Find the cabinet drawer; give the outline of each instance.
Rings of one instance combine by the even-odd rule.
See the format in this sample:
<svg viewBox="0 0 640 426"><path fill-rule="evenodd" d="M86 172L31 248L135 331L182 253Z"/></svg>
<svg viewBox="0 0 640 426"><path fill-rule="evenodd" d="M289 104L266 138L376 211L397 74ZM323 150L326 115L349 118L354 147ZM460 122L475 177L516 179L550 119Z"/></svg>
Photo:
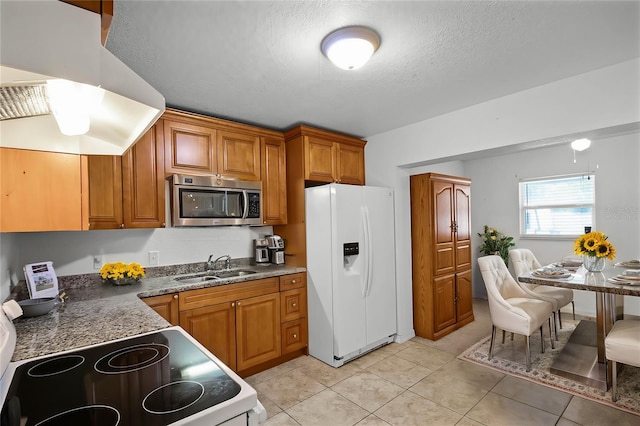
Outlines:
<svg viewBox="0 0 640 426"><path fill-rule="evenodd" d="M179 306L181 311L227 302L278 292L279 288L279 282L277 277L250 281L234 284L230 284L207 288L187 291L179 293Z"/></svg>
<svg viewBox="0 0 640 426"><path fill-rule="evenodd" d="M306 296L306 288L301 288L287 291L281 293L281 322L285 322L297 319L306 316L307 309Z"/></svg>
<svg viewBox="0 0 640 426"><path fill-rule="evenodd" d="M298 288L303 288L306 284L306 273L295 273L297 274L292 274L280 276L280 292Z"/></svg>
<svg viewBox="0 0 640 426"><path fill-rule="evenodd" d="M301 319L284 323L281 325L282 345L282 354L284 354L301 349L307 346L308 337L307 336L307 318L301 318Z"/></svg>

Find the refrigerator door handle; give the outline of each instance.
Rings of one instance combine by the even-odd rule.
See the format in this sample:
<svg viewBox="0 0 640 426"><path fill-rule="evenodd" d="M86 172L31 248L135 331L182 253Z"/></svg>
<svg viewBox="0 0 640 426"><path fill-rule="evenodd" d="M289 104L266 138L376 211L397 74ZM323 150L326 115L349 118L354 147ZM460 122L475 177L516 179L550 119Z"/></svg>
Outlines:
<svg viewBox="0 0 640 426"><path fill-rule="evenodd" d="M366 246L366 258L365 266L366 270L365 277L365 297L369 296L371 292L372 281L373 257L372 245L371 230L370 222L369 217L369 211L367 206L363 206L362 211L363 215L364 231L364 242Z"/></svg>

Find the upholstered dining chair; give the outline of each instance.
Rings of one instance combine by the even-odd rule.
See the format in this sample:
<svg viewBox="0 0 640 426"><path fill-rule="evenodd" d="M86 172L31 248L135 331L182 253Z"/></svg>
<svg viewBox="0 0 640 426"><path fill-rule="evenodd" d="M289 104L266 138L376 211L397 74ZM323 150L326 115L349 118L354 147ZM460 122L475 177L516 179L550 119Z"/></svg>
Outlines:
<svg viewBox="0 0 640 426"><path fill-rule="evenodd" d="M605 356L608 362L612 362L612 398L613 402L617 402L617 369L616 364L619 363L640 367L640 321L636 320L617 320L612 328L605 338Z"/></svg>
<svg viewBox="0 0 640 426"><path fill-rule="evenodd" d="M518 281L518 284L528 293L533 296L549 302L553 304L554 327L556 331L555 335L557 339L556 312L560 328L562 328L561 308L571 303L572 307L573 318L575 321L575 304L573 298L573 290L550 286L522 283ZM542 267L541 265L531 250L524 248L519 249L513 249L509 251L509 261L513 269L516 281L519 275Z"/></svg>
<svg viewBox="0 0 640 426"><path fill-rule="evenodd" d="M531 371L530 336L538 329L540 329L542 352L545 351L544 344L543 323L548 320L550 337L552 348L555 347L552 334L551 320L553 305L549 302L531 297L514 280L501 257L496 255L491 255L478 258L478 264L486 287L492 324L492 332L488 358L492 359L496 333L497 328L517 334L523 335L525 339L526 371Z"/></svg>

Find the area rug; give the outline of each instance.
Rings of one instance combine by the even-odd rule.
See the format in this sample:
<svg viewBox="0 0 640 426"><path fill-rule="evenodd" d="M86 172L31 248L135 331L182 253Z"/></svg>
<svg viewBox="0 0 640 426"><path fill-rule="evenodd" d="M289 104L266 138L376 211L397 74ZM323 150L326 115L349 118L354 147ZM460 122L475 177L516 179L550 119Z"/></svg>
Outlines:
<svg viewBox="0 0 640 426"><path fill-rule="evenodd" d="M612 402L610 389L605 392L557 375L551 374L549 370L556 356L560 353L578 322L563 319L563 328L559 331L555 349L551 349L548 337L545 333L545 354L541 353L540 334L536 332L531 338L531 356L532 364L531 371L526 372L524 342L524 337L516 334L512 341L508 332L504 344L502 344L502 332L497 332L493 359L489 362L488 355L490 343L490 335L483 339L459 355L458 358L472 362L514 376L598 402L635 414L640 416L640 368L625 365L619 373L617 382L618 394L617 402Z"/></svg>

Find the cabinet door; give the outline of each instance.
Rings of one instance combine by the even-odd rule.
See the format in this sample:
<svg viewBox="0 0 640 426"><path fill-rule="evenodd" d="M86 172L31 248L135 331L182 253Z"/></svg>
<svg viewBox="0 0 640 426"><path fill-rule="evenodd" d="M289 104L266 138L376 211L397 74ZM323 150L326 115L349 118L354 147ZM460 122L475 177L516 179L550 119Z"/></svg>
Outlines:
<svg viewBox="0 0 640 426"><path fill-rule="evenodd" d="M457 271L471 268L471 235L470 212L470 185L464 185L456 184L454 188L455 192L455 212L456 268Z"/></svg>
<svg viewBox="0 0 640 426"><path fill-rule="evenodd" d="M88 196L83 200L82 183L88 177L86 157L72 154L25 150L10 148L0 148L0 189L1 197L0 208L0 232L22 232L80 230L88 228L88 217L83 217L83 211L87 213Z"/></svg>
<svg viewBox="0 0 640 426"><path fill-rule="evenodd" d="M212 128L190 124L182 123L178 121L164 120L165 170L168 174L178 173L193 174L213 174L218 173L216 130Z"/></svg>
<svg viewBox="0 0 640 426"><path fill-rule="evenodd" d="M91 155L88 158L89 211L89 229L93 230L98 229L117 229L123 227L123 206L122 201L123 197L121 156Z"/></svg>
<svg viewBox="0 0 640 426"><path fill-rule="evenodd" d="M364 146L355 146L347 144L337 144L337 182L344 184L364 185L365 181L364 164Z"/></svg>
<svg viewBox="0 0 640 426"><path fill-rule="evenodd" d="M286 168L285 145L284 140L275 138L262 138L261 147L262 203L262 212L263 224L268 225L281 225L287 223L287 200L286 177Z"/></svg>
<svg viewBox="0 0 640 426"><path fill-rule="evenodd" d="M237 369L240 371L281 356L280 301L279 292L262 296L239 300L236 305L237 349Z"/></svg>
<svg viewBox="0 0 640 426"><path fill-rule="evenodd" d="M337 156L336 151L336 145L334 142L310 136L306 137L305 150L305 180L333 183L336 179L336 171L337 167L336 160Z"/></svg>
<svg viewBox="0 0 640 426"><path fill-rule="evenodd" d="M225 364L236 372L236 310L234 301L211 306L180 312L180 326L184 329Z"/></svg>
<svg viewBox="0 0 640 426"><path fill-rule="evenodd" d="M436 180L432 180L432 192L434 245L435 253L433 268L433 275L440 275L455 272L454 234L453 227L454 203L453 184L445 181Z"/></svg>
<svg viewBox="0 0 640 426"><path fill-rule="evenodd" d="M165 226L165 183L163 165L164 167L164 151L160 136L161 128L155 125L123 155L123 208L124 224L126 228L159 228Z"/></svg>
<svg viewBox="0 0 640 426"><path fill-rule="evenodd" d="M437 331L441 330L456 323L455 286L455 275L453 274L440 277L434 279L433 297L434 321L434 330Z"/></svg>
<svg viewBox="0 0 640 426"><path fill-rule="evenodd" d="M168 295L163 295L144 298L142 300L157 313L167 321L173 325L178 325L179 321L179 317L178 294L166 294Z"/></svg>
<svg viewBox="0 0 640 426"><path fill-rule="evenodd" d="M457 320L461 321L473 315L472 296L472 274L471 270L470 270L456 274L456 298Z"/></svg>
<svg viewBox="0 0 640 426"><path fill-rule="evenodd" d="M245 180L260 181L260 138L256 136L225 131L218 131L218 173L225 176L232 176Z"/></svg>

